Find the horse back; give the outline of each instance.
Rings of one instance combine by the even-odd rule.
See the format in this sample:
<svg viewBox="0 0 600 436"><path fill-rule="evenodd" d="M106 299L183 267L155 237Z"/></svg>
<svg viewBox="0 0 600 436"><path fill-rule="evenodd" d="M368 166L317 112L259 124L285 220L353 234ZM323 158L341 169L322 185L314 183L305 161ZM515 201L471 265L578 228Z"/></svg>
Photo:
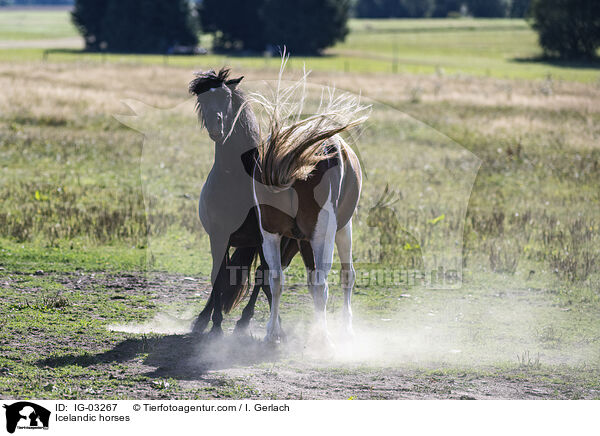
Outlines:
<svg viewBox="0 0 600 436"><path fill-rule="evenodd" d="M297 195L298 206L296 216L291 216L272 206L261 204L261 222L264 229L271 233L277 233L290 238L301 240L310 240L315 230L319 214L327 202L331 202L336 216L338 230L345 226L351 218L357 205L361 187L361 174L359 162L357 156L341 137L335 136L324 143L326 151L331 156L319 162L306 180L296 180L291 188Z"/></svg>

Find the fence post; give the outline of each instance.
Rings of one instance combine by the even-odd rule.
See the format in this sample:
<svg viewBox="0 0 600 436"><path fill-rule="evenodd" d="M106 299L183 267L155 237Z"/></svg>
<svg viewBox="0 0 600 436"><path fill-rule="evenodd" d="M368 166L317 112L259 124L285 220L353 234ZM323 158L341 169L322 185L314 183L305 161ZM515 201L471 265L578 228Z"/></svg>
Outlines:
<svg viewBox="0 0 600 436"><path fill-rule="evenodd" d="M397 38L398 37L394 36L393 43L393 54L392 69L392 73L397 73L398 69L398 51Z"/></svg>

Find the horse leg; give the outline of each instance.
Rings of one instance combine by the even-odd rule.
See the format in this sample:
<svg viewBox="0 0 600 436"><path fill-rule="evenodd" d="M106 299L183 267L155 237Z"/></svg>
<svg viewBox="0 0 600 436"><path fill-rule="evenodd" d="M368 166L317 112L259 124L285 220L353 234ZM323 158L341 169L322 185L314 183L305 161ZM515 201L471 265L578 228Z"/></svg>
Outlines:
<svg viewBox="0 0 600 436"><path fill-rule="evenodd" d="M352 260L352 225L350 220L348 224L341 229L336 233L335 240L341 264L340 276L340 280L344 294L344 302L342 312L342 317L344 334L348 337L353 337L351 301L351 297L355 279L355 272Z"/></svg>
<svg viewBox="0 0 600 436"><path fill-rule="evenodd" d="M243 310L241 318L237 322L234 331L235 334L246 334L251 319L254 315L254 310L258 295L262 286L264 290L264 283L262 283L265 269L264 264L261 263L257 269L257 276L260 271L260 277L255 278L255 284L249 302ZM269 290L268 294L269 306L271 305L271 295ZM264 292L267 294L267 291Z"/></svg>
<svg viewBox="0 0 600 436"><path fill-rule="evenodd" d="M228 259L229 257L227 252L225 257L217 274L216 280L213 285L214 301L214 306L212 316L213 325L209 333L212 336L222 336L223 333L221 325L223 319L222 310L221 293L222 295L223 288L228 278L227 269Z"/></svg>
<svg viewBox="0 0 600 436"><path fill-rule="evenodd" d="M218 298L217 297L220 291L215 285L216 278L215 273L215 265L221 266L223 262L219 263L214 261L216 252L216 241L215 246L213 252L213 265L211 275L211 280L212 286L211 293L207 302L204 308L198 316L195 322L192 330L192 334L196 335L200 335L203 333L207 326L213 313L213 309L215 308L215 303ZM213 243L211 238L211 251L213 248Z"/></svg>
<svg viewBox="0 0 600 436"><path fill-rule="evenodd" d="M267 342L278 342L281 338L281 330L279 314L279 305L284 283L283 271L281 261L281 248L280 246L281 236L273 233L263 232L263 243L262 247L267 267L267 271L269 287L272 294L272 300L270 310L270 317L267 326L267 330L265 340Z"/></svg>
<svg viewBox="0 0 600 436"><path fill-rule="evenodd" d="M208 300L204 308L198 316L195 322L192 330L192 334L197 335L201 335L206 328L211 317L214 305L214 295L215 291L213 287L210 295Z"/></svg>
<svg viewBox="0 0 600 436"><path fill-rule="evenodd" d="M227 277L228 243L226 239L218 237L214 235L210 235L210 239L211 253L213 261L211 275L212 290L209 302L212 300L212 316L213 326L210 332L211 335L222 335L221 323L223 318L222 313L221 294ZM209 321L204 321L206 317L210 317L210 313L201 319L205 326L199 325L198 331L202 326L202 332Z"/></svg>
<svg viewBox="0 0 600 436"><path fill-rule="evenodd" d="M270 290L267 283L268 279L266 275L268 269L266 266L266 261L261 247L259 251L260 264L257 268L255 276L255 284L249 301L242 313L242 317L238 321L235 326L234 333L239 334L244 334L248 329L250 320L254 315L254 310L260 289L262 288L264 293L267 298L269 306L269 310L271 308L272 298Z"/></svg>
<svg viewBox="0 0 600 436"><path fill-rule="evenodd" d="M254 315L254 309L261 286L267 299L270 310L272 305L272 295L268 283L266 261L261 249L259 251L261 263L257 269L257 274L255 278L255 285L249 301L242 313L242 317L237 322L234 332L242 334L245 333L249 325L250 320ZM296 241L288 238L283 237L281 241L281 257L282 269L288 267L299 249ZM284 331L280 328L281 337L285 337ZM280 325L281 327L281 320L279 320Z"/></svg>
<svg viewBox="0 0 600 436"><path fill-rule="evenodd" d="M316 227L310 242L312 250L314 262L314 269L307 271L308 286L313 299L315 311L315 326L318 339L326 348L333 349L333 345L328 334L326 316L326 306L328 298L328 288L327 277L332 266L336 228L335 215L332 208L323 208L319 213Z"/></svg>
<svg viewBox="0 0 600 436"><path fill-rule="evenodd" d="M298 241L286 237L282 237L280 245L281 261L282 269L286 269L289 265L299 250ZM263 291L267 299L270 310L272 303L272 295L269 286L266 274L268 274L268 267L263 267L262 276ZM261 250L260 254L261 258L261 266L268 265Z"/></svg>

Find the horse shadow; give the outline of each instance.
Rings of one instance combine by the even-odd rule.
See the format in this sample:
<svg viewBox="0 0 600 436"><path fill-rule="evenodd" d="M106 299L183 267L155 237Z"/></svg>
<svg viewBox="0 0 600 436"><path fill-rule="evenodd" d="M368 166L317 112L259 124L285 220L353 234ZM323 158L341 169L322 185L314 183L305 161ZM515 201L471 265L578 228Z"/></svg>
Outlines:
<svg viewBox="0 0 600 436"><path fill-rule="evenodd" d="M171 378L185 380L195 380L204 377L208 371L223 369L239 366L250 366L265 362L276 362L281 356L281 350L256 338L248 336L228 336L214 337L207 334L201 336L183 335L145 336L127 339L119 343L111 349L97 354L69 355L45 358L36 362L37 366L56 368L73 365L84 367L114 363L124 363L143 355L142 364L155 369L143 374L155 378Z"/></svg>

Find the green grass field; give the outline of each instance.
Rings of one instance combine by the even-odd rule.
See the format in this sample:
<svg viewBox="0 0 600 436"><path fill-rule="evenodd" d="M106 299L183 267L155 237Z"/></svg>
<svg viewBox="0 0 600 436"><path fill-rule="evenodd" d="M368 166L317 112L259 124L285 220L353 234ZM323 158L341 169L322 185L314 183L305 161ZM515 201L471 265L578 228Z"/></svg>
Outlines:
<svg viewBox="0 0 600 436"><path fill-rule="evenodd" d="M5 11L0 9L0 40L40 40L58 38L75 37L79 36L75 28L70 21L70 16L67 11L21 10L16 11L12 10Z"/></svg>
<svg viewBox="0 0 600 436"><path fill-rule="evenodd" d="M282 319L291 340L276 354L256 340L225 338L218 354L210 343L197 344L184 333L209 293L210 254L195 210L202 183L212 164L212 144L197 124L186 88L194 70L230 65L247 90L275 77L280 61L261 57L96 55L57 47L51 42L77 36L65 12L0 12L0 222L0 398L600 398L600 169L600 70L595 66L554 65L528 60L540 55L533 32L522 20L352 20L349 38L320 57L291 60L290 76L296 77L305 62L314 86L329 83L362 95L374 104L369 124L357 143L367 175L359 209L355 217L354 250L359 278L354 297L357 337L355 350L343 350L333 362L309 355L303 342L311 320L312 302L303 283L303 267L296 258L282 301ZM383 282L370 271L377 266L385 220L370 228L368 216L388 183L398 200L392 207L401 223L417 236L391 254L410 262L416 243L438 255L447 246L462 256L463 283L461 289L431 290L407 280ZM131 98L160 109L158 118L141 124L163 135L146 137L118 122L114 115L130 113L123 100ZM263 334L269 308L261 295L252 331L258 338ZM338 284L333 284L328 308L334 331L342 301ZM471 190L464 193L463 176L474 162L481 163ZM241 308L226 317L225 330L231 330ZM158 183L141 183L148 176Z"/></svg>
<svg viewBox="0 0 600 436"><path fill-rule="evenodd" d="M350 20L350 33L346 41L327 50L325 56L292 60L290 68L301 69L303 61L314 71L416 73L430 74L441 70L449 74L462 74L503 78L543 79L549 75L557 79L592 83L600 81L598 65L549 64L537 60L541 54L535 33L524 20L492 19L394 20L358 20ZM6 41L0 48L0 60L11 61L21 60L38 61L44 56L43 41L32 47L9 48L7 41L38 40L77 37L77 32L72 24L66 11L46 12L0 11L0 41ZM230 58L210 55L198 59L193 57L133 56L109 55L105 57L66 50L58 50L49 54L54 61L109 61L119 63L168 64L184 67L193 67L199 64L217 65L226 63L238 68L274 68L279 60L259 57ZM211 37L201 37L202 42L209 47Z"/></svg>

